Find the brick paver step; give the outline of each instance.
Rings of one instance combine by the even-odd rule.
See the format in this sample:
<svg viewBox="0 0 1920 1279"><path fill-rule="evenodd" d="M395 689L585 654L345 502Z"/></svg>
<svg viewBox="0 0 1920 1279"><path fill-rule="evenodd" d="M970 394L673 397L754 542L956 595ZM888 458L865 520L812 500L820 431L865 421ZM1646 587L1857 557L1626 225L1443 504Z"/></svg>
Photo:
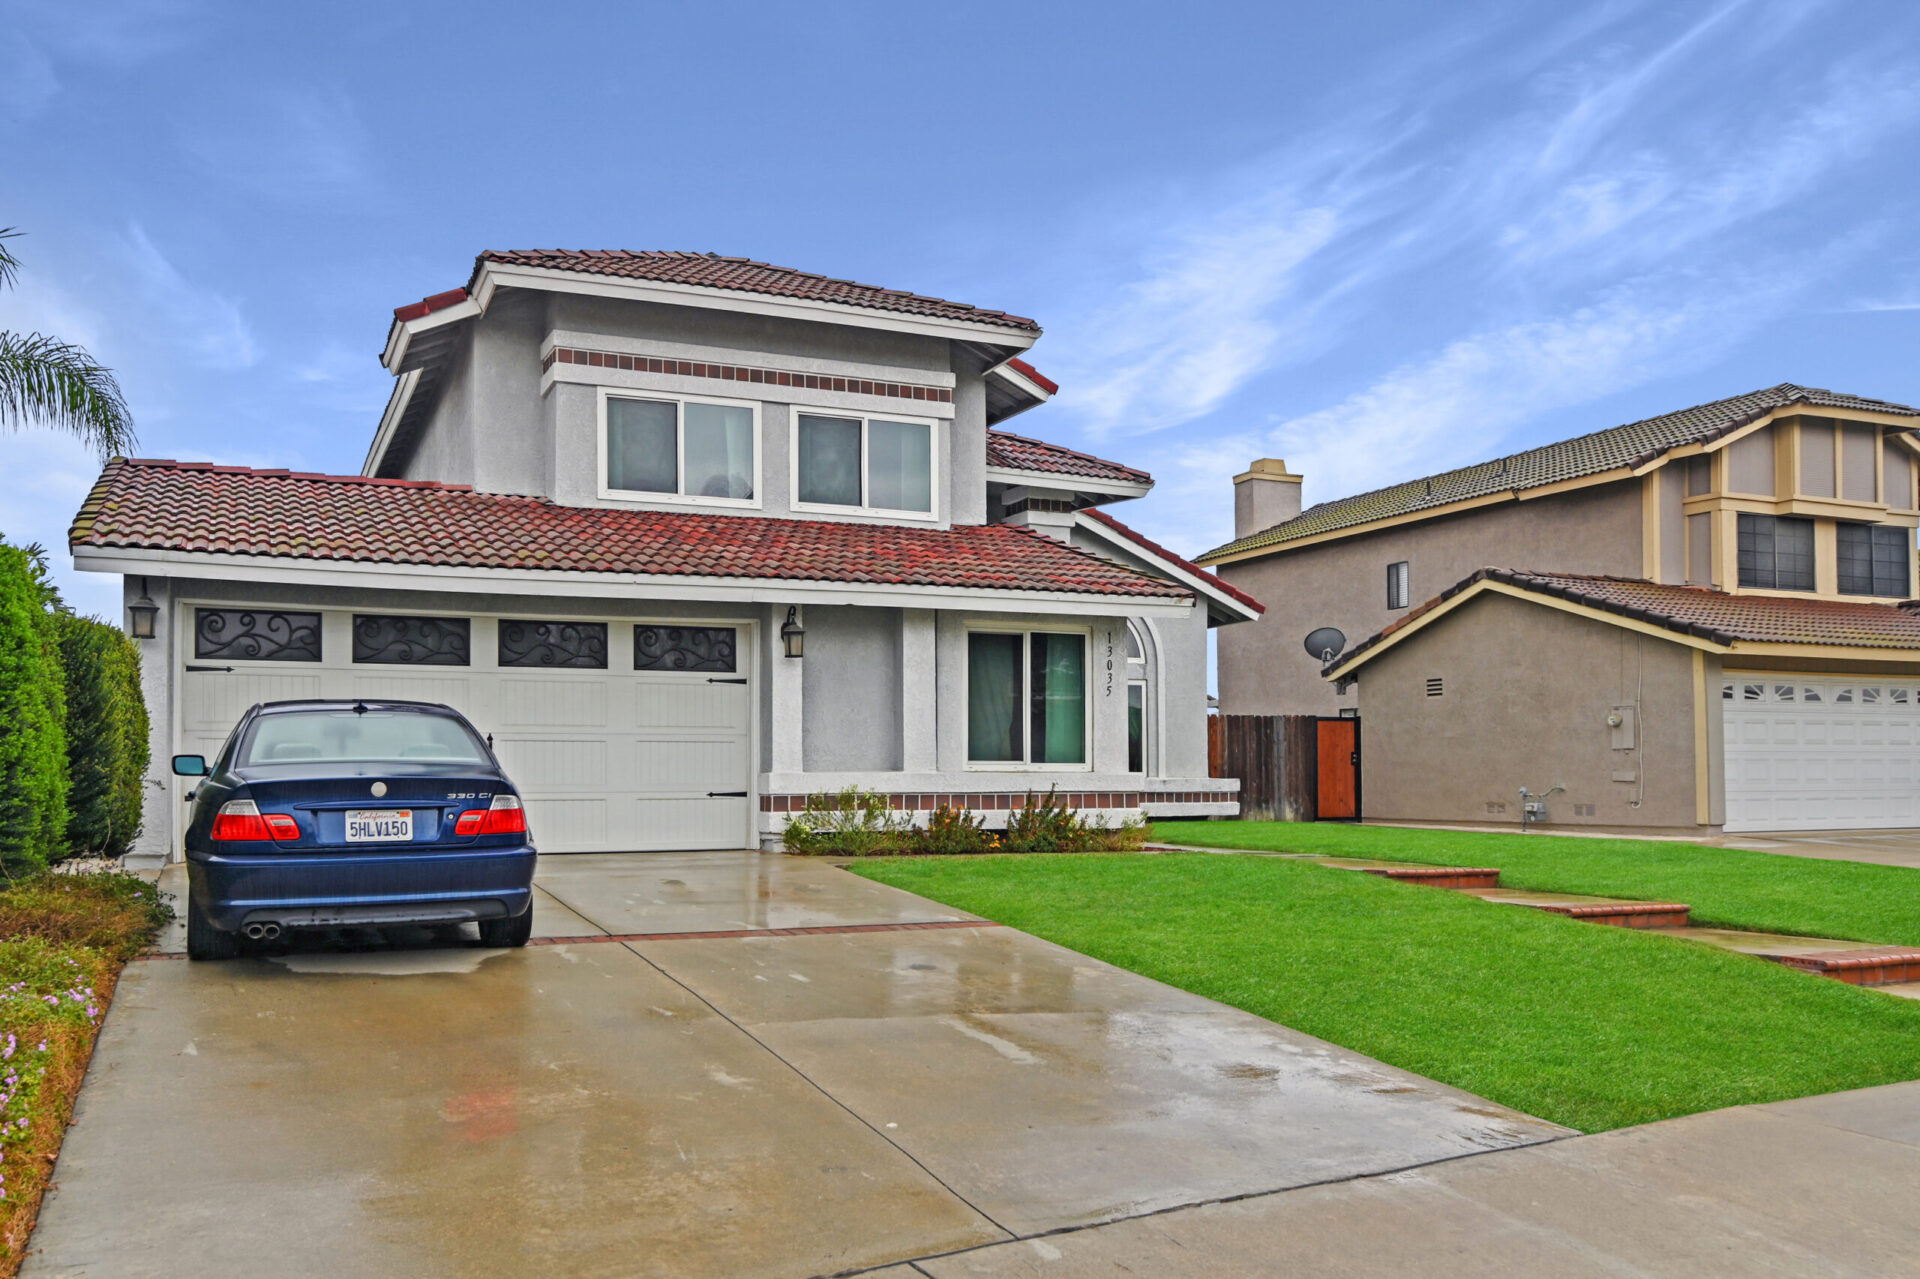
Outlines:
<svg viewBox="0 0 1920 1279"><path fill-rule="evenodd" d="M1661 929L1687 927L1690 920L1690 907L1686 904L1631 901L1597 904L1547 902L1515 902L1514 903L1584 921L1633 928Z"/></svg>
<svg viewBox="0 0 1920 1279"><path fill-rule="evenodd" d="M1835 951L1831 950L1806 953L1766 953L1762 957L1804 971L1830 977L1855 985L1878 986L1920 980L1920 949L1884 946Z"/></svg>
<svg viewBox="0 0 1920 1279"><path fill-rule="evenodd" d="M1394 866L1390 867L1365 867L1363 872L1393 880L1450 889L1499 887L1499 868L1479 868L1428 866Z"/></svg>

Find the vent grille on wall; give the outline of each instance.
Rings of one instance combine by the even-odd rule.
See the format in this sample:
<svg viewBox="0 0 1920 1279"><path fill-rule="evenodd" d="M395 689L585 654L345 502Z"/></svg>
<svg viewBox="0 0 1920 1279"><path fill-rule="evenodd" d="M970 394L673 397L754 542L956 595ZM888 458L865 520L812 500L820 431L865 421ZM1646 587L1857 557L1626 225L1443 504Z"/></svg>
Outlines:
<svg viewBox="0 0 1920 1279"><path fill-rule="evenodd" d="M1442 677L1428 677L1425 682L1425 693L1427 697L1439 697L1444 695L1444 682Z"/></svg>
<svg viewBox="0 0 1920 1279"><path fill-rule="evenodd" d="M1591 817L1596 815L1596 806L1592 804L1574 804L1574 816L1580 816Z"/></svg>

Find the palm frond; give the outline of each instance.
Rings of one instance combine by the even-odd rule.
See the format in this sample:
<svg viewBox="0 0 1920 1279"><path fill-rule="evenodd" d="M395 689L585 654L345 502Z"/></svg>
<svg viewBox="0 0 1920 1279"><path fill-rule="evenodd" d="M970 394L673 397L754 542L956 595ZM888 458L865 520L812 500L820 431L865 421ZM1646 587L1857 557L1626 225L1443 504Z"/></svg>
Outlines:
<svg viewBox="0 0 1920 1279"><path fill-rule="evenodd" d="M16 238L23 233L12 227L0 228L0 288L14 285L19 267L19 261L13 256L4 242L9 239Z"/></svg>
<svg viewBox="0 0 1920 1279"><path fill-rule="evenodd" d="M40 334L18 335L0 330L0 430L20 430L35 424L70 431L107 457L128 452L135 440L132 418L112 372L97 364L85 349Z"/></svg>

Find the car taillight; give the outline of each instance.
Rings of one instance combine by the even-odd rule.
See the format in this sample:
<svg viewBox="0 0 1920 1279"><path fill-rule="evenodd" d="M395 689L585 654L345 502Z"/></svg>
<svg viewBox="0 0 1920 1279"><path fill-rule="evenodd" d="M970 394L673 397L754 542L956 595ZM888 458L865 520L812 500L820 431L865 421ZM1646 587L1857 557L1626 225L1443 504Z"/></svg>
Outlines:
<svg viewBox="0 0 1920 1279"><path fill-rule="evenodd" d="M455 832L457 836L470 836L486 834L523 834L528 830L521 801L516 795L497 794L487 810L467 810L457 818Z"/></svg>
<svg viewBox="0 0 1920 1279"><path fill-rule="evenodd" d="M292 816L284 814L261 814L253 800L234 800L223 805L216 816L210 836L214 841L261 841L270 840L291 841L300 839L298 824Z"/></svg>

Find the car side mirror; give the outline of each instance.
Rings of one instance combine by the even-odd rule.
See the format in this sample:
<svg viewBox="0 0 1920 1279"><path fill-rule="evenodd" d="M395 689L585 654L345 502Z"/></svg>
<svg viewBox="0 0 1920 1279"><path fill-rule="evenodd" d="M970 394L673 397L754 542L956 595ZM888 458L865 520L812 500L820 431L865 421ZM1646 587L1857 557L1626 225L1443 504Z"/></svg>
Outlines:
<svg viewBox="0 0 1920 1279"><path fill-rule="evenodd" d="M177 755L172 757L171 765L174 776L195 777L205 776L208 772L208 765L203 755Z"/></svg>

